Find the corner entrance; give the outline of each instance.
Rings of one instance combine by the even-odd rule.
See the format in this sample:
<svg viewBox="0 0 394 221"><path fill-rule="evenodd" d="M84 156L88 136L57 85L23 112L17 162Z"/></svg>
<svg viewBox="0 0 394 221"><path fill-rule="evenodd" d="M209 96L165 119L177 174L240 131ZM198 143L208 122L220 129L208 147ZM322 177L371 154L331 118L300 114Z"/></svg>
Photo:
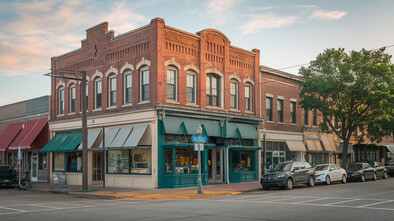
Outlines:
<svg viewBox="0 0 394 221"><path fill-rule="evenodd" d="M215 149L209 149L208 158L209 172L208 181L210 184L223 183L224 183L224 173L225 175L224 158L225 154L224 153L225 148L219 148Z"/></svg>

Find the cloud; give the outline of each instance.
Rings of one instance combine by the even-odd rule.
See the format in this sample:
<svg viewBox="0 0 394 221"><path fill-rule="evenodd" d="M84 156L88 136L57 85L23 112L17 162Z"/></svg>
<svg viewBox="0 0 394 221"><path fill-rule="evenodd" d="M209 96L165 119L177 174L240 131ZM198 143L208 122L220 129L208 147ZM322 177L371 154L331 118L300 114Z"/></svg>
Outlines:
<svg viewBox="0 0 394 221"><path fill-rule="evenodd" d="M310 17L312 19L316 19L333 20L338 20L340 19L347 14L346 12L342 11L324 11L319 9L319 10L314 11Z"/></svg>
<svg viewBox="0 0 394 221"><path fill-rule="evenodd" d="M46 72L50 67L50 58L62 54L80 47L80 41L85 38L85 34L84 30L104 21L108 21L111 30L112 28L117 33L123 33L138 27L138 23L147 21L142 14L136 12L136 4L124 1L112 2L110 6L106 5L105 10L99 11L101 6L93 0L88 1L76 0L44 0L25 3L7 3L7 7L12 11L15 16L11 17L9 21L0 26L0 75L22 75ZM141 6L148 3L138 3ZM0 3L0 8L5 5Z"/></svg>
<svg viewBox="0 0 394 221"><path fill-rule="evenodd" d="M253 16L251 20L245 24L242 28L243 34L248 34L255 33L261 30L262 29L267 29L278 28L288 26L293 24L300 18L296 16L279 16L272 13L268 13L270 14L261 14Z"/></svg>
<svg viewBox="0 0 394 221"><path fill-rule="evenodd" d="M233 16L237 7L243 0L208 0L207 3L206 7L207 9L207 13L211 15L214 15L215 19L215 23L218 25L223 25L227 23Z"/></svg>

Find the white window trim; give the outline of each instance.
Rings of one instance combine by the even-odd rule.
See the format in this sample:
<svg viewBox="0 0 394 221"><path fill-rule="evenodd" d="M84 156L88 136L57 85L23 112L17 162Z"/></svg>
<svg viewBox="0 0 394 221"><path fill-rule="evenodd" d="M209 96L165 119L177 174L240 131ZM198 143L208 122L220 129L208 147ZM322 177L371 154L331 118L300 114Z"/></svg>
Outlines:
<svg viewBox="0 0 394 221"><path fill-rule="evenodd" d="M70 114L75 114L76 112L76 85L74 84L70 86L69 89L69 114L72 115ZM71 110L72 106L71 105L72 96L71 95L72 89L74 89L74 111Z"/></svg>
<svg viewBox="0 0 394 221"><path fill-rule="evenodd" d="M101 83L101 97L102 95L102 80L103 79L99 78L95 80L94 81L94 107L93 111L103 110L102 109L102 104L101 102L101 107L97 108L97 84L96 84L99 80Z"/></svg>
<svg viewBox="0 0 394 221"><path fill-rule="evenodd" d="M250 88L249 93L250 106L250 110L247 110L246 108L246 104L245 107L245 112L253 113L254 112L253 109L253 85L248 83L246 83L244 87L244 93L247 86L248 87ZM246 94L245 92L244 96L245 102L246 100Z"/></svg>
<svg viewBox="0 0 394 221"><path fill-rule="evenodd" d="M218 76L219 84L219 90L218 88L219 95L218 100L219 98L219 106L213 105L206 105L207 107L215 109L224 109L224 85L224 80L223 76L216 74L218 73L211 72L209 73L208 73L205 75L216 76L214 75Z"/></svg>
<svg viewBox="0 0 394 221"><path fill-rule="evenodd" d="M115 101L115 105L111 105L111 80L114 79L115 79L115 86L116 84L115 92L116 96L117 94L117 80L116 76L118 75L114 74L116 75L111 75L108 79L108 100L107 109L111 107L116 107L117 105L116 99Z"/></svg>
<svg viewBox="0 0 394 221"><path fill-rule="evenodd" d="M169 100L168 95L166 90L166 101L169 102L174 102L179 103L179 98L178 94L179 88L178 90L179 84L179 69L171 66L167 66L167 71L170 70L176 71L175 72L175 99L170 99ZM168 85L168 79L166 79L166 81ZM166 78L167 78L168 75L166 75ZM167 91L167 88L166 89Z"/></svg>
<svg viewBox="0 0 394 221"><path fill-rule="evenodd" d="M133 100L132 98L131 103L126 103L126 98L127 100L126 93L126 88L127 90L126 83L126 77L127 75L131 75L131 90L133 91L133 85L132 87L133 81L133 75L132 70L128 69L121 73L123 73L123 83L124 87L123 94L123 103L122 107L125 106L131 106L133 101ZM131 98L133 93L133 92L131 94Z"/></svg>
<svg viewBox="0 0 394 221"><path fill-rule="evenodd" d="M58 106L58 115L56 116L64 116L65 108L65 102L64 89L66 88L62 87L59 87L58 92L58 100L59 98ZM60 106L61 108L60 101L60 91L63 91L63 113L60 113Z"/></svg>
<svg viewBox="0 0 394 221"><path fill-rule="evenodd" d="M191 105L196 105L197 103L197 74L193 72L191 72L190 71L186 73L186 100L187 104L193 106ZM188 102L187 99L187 79L188 75L193 75L194 77L194 101L196 102L192 103Z"/></svg>
<svg viewBox="0 0 394 221"><path fill-rule="evenodd" d="M150 82L149 83L148 86L149 84L149 99L147 100L142 100L143 89L142 84L143 83L142 80L142 72L146 70L149 70L150 68L149 66L145 66L139 69L139 96L140 94L139 99L140 102L137 104L143 104L150 103ZM149 72L149 81L150 81L150 70Z"/></svg>
<svg viewBox="0 0 394 221"><path fill-rule="evenodd" d="M239 82L237 80L233 79L230 82L230 100L231 98L231 84L234 83L236 84L236 90L235 99L236 97L235 103L235 107L231 107L231 99L230 102L230 110L237 111L239 111Z"/></svg>

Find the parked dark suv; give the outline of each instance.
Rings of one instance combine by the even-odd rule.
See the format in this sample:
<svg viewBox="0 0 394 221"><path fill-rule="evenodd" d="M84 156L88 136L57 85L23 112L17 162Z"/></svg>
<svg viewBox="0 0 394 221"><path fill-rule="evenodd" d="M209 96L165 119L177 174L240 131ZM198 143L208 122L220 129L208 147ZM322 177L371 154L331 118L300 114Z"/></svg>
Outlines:
<svg viewBox="0 0 394 221"><path fill-rule="evenodd" d="M279 164L272 170L268 173L263 175L260 181L261 184L265 190L269 190L272 187L284 187L289 190L293 188L293 185L298 184L307 184L309 187L313 187L315 184L315 173L313 169L309 163L305 162L295 161L297 162L284 162Z"/></svg>
<svg viewBox="0 0 394 221"><path fill-rule="evenodd" d="M0 186L10 186L14 185L14 184L16 180L16 172L14 168L10 166L0 166Z"/></svg>

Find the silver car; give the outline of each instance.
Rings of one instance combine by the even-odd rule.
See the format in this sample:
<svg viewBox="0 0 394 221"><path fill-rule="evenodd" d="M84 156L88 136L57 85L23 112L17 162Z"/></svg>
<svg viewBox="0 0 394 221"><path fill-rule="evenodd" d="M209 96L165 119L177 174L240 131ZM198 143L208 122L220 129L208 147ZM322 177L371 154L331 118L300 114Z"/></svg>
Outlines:
<svg viewBox="0 0 394 221"><path fill-rule="evenodd" d="M346 183L347 178L347 174L345 170L335 164L321 164L315 166L316 179L316 183L326 183L328 186L331 182L336 181L341 181L342 183Z"/></svg>

